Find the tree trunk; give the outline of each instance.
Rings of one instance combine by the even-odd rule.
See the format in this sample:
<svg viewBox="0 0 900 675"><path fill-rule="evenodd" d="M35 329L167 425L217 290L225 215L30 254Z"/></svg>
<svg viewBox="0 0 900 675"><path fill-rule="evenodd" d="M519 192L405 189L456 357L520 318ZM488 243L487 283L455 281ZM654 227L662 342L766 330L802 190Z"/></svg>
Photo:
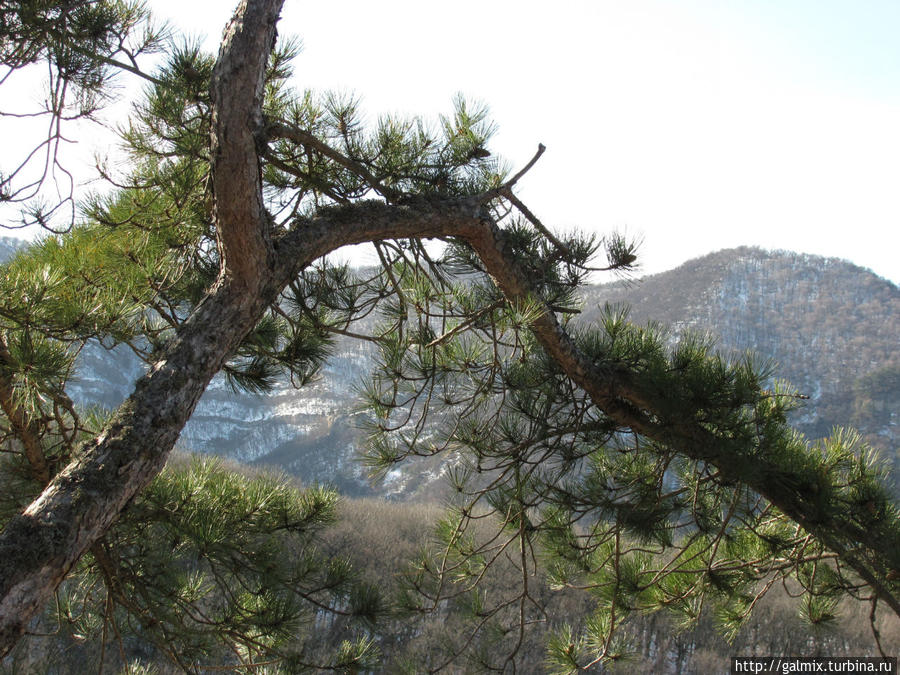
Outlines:
<svg viewBox="0 0 900 675"><path fill-rule="evenodd" d="M269 226L262 204L261 182L254 138L261 120L260 108L266 63L275 37L275 26L283 0L247 0L239 6L225 36L213 78L214 117L212 147L216 223L222 262L219 280L179 330L177 335L99 436L83 446L76 457L23 513L9 521L0 538L0 655L6 654L78 559L103 534L129 501L159 473L181 430L209 382L281 289L274 284L272 246L268 240Z"/></svg>
<svg viewBox="0 0 900 675"><path fill-rule="evenodd" d="M281 238L274 237L263 205L257 142L262 128L260 102L266 59L272 46L281 0L246 0L239 8L226 34L214 73L212 159L215 218L221 262L221 276L99 436L82 446L76 457L22 514L12 519L0 535L0 657L5 656L81 555L101 537L128 502L157 475L206 386L291 279L312 261L341 246L381 239L456 236L469 242L510 301L530 297L530 287L516 265L503 236L483 207L499 193L463 198L413 200L400 207L370 201L323 210L316 218L300 222ZM699 424L680 420L659 421L652 413L652 397L639 388L628 370L599 370L581 353L548 309L532 326L540 342L572 380L589 394L595 404L619 423L672 446L688 456L714 463L724 475L741 481L745 462L767 462L765 456L751 457L726 439L715 438ZM900 546L894 538L862 531L846 513L821 514L800 487L788 488L789 481L756 483L752 487L839 554L900 614L900 603L884 579L899 568ZM784 470L771 462L766 471Z"/></svg>

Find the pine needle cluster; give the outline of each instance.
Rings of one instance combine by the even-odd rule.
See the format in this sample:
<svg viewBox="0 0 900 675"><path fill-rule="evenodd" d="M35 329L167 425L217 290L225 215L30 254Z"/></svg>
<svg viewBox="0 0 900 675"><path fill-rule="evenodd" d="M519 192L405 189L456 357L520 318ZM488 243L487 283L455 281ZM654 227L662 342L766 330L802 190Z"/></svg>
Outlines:
<svg viewBox="0 0 900 675"><path fill-rule="evenodd" d="M544 621L558 626L547 646L547 668L566 673L628 658L628 618L662 610L686 628L711 613L725 638L734 637L762 596L776 584L802 589L801 613L811 625L827 625L844 595L900 610L900 520L876 458L852 431L813 444L791 429L787 415L803 398L751 357L729 362L706 340L688 336L674 344L660 326L635 326L622 309L609 308L591 325L578 324L579 288L596 270L629 273L636 267L636 244L624 236L555 235L514 195L515 184L541 155L515 174L487 149L495 129L485 107L456 97L451 112L433 123L388 115L366 125L356 98L294 89L289 81L299 42L279 39L259 75L263 101L254 112L251 163L262 205L260 268L286 278L262 281L261 309L225 353L209 355L235 389L264 393L283 377L301 387L315 377L340 335L369 342L378 350L377 367L360 388L369 434L366 462L377 477L412 456L443 456L449 480L448 508L430 546L407 570L402 602L410 612L438 611L449 603L465 610L470 622L425 664L435 671L466 657L473 669L500 672L514 667L531 626ZM10 522L103 432L104 412L79 409L65 393L85 344L124 345L153 368L227 284L230 270L218 207L227 196L214 193L216 117L228 104L210 94L218 61L189 41L174 46L138 2L6 2L0 10L0 58L10 72L39 64L49 67L51 132L21 164L0 178L0 200L23 204L23 219L53 230L53 215L71 206L65 234L50 235L0 269L0 520ZM320 488L297 489L281 478L241 476L205 461L169 467L134 500L64 581L41 624L100 647L94 662L142 667L134 646L147 644L188 673L210 667L357 670L374 667L377 650L365 629L389 607L376 588L358 582L345 560L320 555L316 537L334 519L335 492ZM58 156L61 125L70 118L89 118L105 98L113 72L129 72L146 80L146 90L119 131L129 161L121 176L102 168L111 191L87 197L77 210ZM356 271L325 258L293 268L269 263L328 226L331 248L371 240L379 265ZM345 225L436 219L461 212L469 229L442 236L437 247L414 234L374 236ZM557 588L584 591L596 609L583 625L564 625L547 614L538 575ZM317 650L307 631L327 615L358 620L352 638L327 654ZM138 57L165 48L165 58L152 74L141 70ZM510 580L496 597L483 589L494 573Z"/></svg>

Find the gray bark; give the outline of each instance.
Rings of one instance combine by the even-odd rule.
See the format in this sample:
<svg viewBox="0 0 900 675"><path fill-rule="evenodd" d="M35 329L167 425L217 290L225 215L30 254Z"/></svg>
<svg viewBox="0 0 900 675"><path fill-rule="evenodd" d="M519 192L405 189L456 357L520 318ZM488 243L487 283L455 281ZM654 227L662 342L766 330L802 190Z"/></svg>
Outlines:
<svg viewBox="0 0 900 675"><path fill-rule="evenodd" d="M273 42L281 0L248 0L239 7L223 41L212 84L214 109L212 165L216 224L222 261L220 278L99 436L82 446L76 457L23 513L10 521L0 536L0 656L8 652L81 555L103 535L129 501L157 475L207 384L285 286L305 265L340 246L390 238L456 236L469 242L509 299L529 298L529 284L517 270L500 230L492 223L483 206L498 193L465 198L420 199L398 207L370 201L326 210L280 237L274 237L262 201L257 142L261 128L260 98L266 59ZM741 463L751 460L723 439L712 438L702 426L684 421L660 421L652 415L652 396L637 387L627 371L599 370L582 355L548 309L533 325L539 340L564 370L612 418L652 438L671 444L687 455L713 463L727 476L742 480ZM900 613L895 588L884 579L899 568L900 546L861 531L845 513L821 513L799 487L791 489L788 481L751 486L834 549Z"/></svg>
<svg viewBox="0 0 900 675"><path fill-rule="evenodd" d="M0 535L0 656L8 652L81 555L98 540L132 498L157 475L206 386L291 278L314 260L343 245L388 238L463 234L483 221L481 202L476 199L446 200L401 207L362 202L351 207L327 209L280 238L273 240L262 200L256 137L262 123L260 108L262 80L281 4L280 0L252 0L240 6L226 34L214 74L213 177L216 222L223 267L217 283L180 328L176 336L101 433L79 449L77 456L24 512L11 520Z"/></svg>

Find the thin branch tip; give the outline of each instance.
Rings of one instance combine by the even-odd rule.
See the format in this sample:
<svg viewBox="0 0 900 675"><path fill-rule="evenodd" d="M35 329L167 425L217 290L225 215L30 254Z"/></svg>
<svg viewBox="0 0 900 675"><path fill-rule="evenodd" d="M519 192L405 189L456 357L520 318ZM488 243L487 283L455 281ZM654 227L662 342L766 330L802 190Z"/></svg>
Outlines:
<svg viewBox="0 0 900 675"><path fill-rule="evenodd" d="M535 154L527 164L508 181L501 187L501 191L509 191L536 163L545 151L547 147L540 143L539 143L537 152Z"/></svg>

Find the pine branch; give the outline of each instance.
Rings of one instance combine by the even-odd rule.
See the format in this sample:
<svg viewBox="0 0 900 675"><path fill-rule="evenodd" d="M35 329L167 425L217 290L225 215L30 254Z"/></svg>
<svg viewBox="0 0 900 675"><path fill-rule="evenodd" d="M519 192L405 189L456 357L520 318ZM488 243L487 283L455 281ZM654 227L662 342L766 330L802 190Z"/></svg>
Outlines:
<svg viewBox="0 0 900 675"><path fill-rule="evenodd" d="M50 481L50 468L46 460L40 438L41 428L39 424L28 416L17 401L12 381L7 374L13 365L13 361L9 351L4 336L0 333L0 407L6 415L12 427L13 432L22 444L34 479L43 487Z"/></svg>
<svg viewBox="0 0 900 675"><path fill-rule="evenodd" d="M363 164L348 157L339 152L309 132L282 121L270 121L265 125L264 136L267 140L280 139L290 140L304 147L314 149L362 179L378 193L390 201L397 201L404 197L402 193L381 183ZM270 160L274 157L270 150L266 150L263 155Z"/></svg>
<svg viewBox="0 0 900 675"><path fill-rule="evenodd" d="M660 419L654 415L654 395L641 386L632 372L621 366L609 365L598 368L589 361L559 324L552 311L547 310L533 322L532 327L538 340L556 362L591 398L598 407L623 426L678 450L686 456L716 465L726 480L747 484L797 522L840 556L900 617L900 596L885 579L900 569L900 523L881 523L890 536L860 528L846 512L823 513L810 496L814 497L819 488L806 477L766 458L767 447L756 452L737 446L734 440L717 436L702 426L683 419ZM528 281L519 273L516 263L510 256L503 232L495 226L488 225L474 237L467 239L510 302L533 298ZM864 546L865 555L856 554L853 547Z"/></svg>

